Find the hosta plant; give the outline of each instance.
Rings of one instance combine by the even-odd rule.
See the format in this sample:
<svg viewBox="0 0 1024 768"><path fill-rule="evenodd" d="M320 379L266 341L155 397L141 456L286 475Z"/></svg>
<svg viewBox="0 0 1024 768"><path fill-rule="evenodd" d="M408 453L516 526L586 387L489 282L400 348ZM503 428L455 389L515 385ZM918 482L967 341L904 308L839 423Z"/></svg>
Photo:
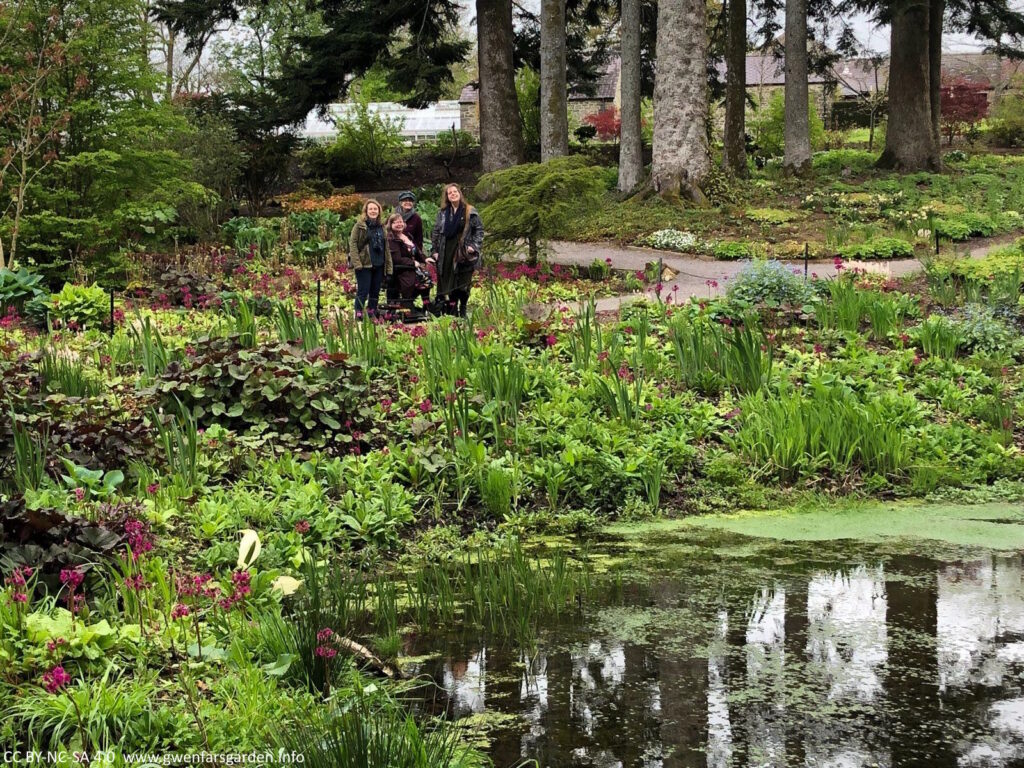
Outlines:
<svg viewBox="0 0 1024 768"><path fill-rule="evenodd" d="M54 324L74 330L80 330L101 327L108 318L109 295L97 285L81 286L65 283L61 291L49 298L49 318Z"/></svg>

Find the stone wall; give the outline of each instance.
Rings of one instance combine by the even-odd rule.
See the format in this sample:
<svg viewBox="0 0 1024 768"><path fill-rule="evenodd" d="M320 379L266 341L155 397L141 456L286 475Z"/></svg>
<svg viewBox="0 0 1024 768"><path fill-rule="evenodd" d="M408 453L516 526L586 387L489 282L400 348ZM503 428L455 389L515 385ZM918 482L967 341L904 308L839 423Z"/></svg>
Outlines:
<svg viewBox="0 0 1024 768"><path fill-rule="evenodd" d="M478 102L471 102L467 103L460 103L460 129L469 133L479 142L480 136L479 105Z"/></svg>
<svg viewBox="0 0 1024 768"><path fill-rule="evenodd" d="M585 117L596 114L604 109L614 106L611 102L597 99L588 99L586 100L573 100L568 102L568 110L570 126L578 126L583 124Z"/></svg>

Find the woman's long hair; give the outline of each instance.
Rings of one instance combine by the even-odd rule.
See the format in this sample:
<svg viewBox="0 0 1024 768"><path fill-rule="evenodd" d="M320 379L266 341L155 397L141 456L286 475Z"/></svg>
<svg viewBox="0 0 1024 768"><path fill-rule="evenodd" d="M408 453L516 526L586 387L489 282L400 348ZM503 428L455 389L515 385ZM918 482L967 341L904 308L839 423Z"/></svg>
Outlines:
<svg viewBox="0 0 1024 768"><path fill-rule="evenodd" d="M383 213L383 209L378 201L374 199L367 199L364 203L361 216L361 221L367 222L369 218L367 213L368 207L372 204L376 205L378 209L378 213L377 220L380 220L380 218Z"/></svg>
<svg viewBox="0 0 1024 768"><path fill-rule="evenodd" d="M464 210L464 220L462 233L460 239L464 241L469 229L470 214L473 209L468 202L460 186L455 183L448 183L443 188L441 198L441 209L442 211L450 205L448 198L448 191L453 187L459 191L460 201L460 205Z"/></svg>

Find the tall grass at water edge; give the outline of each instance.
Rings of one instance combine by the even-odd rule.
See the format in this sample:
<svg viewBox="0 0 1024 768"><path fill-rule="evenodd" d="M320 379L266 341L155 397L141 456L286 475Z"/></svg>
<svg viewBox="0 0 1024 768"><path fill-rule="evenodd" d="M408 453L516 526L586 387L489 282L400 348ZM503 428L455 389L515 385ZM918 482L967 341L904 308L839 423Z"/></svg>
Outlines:
<svg viewBox="0 0 1024 768"><path fill-rule="evenodd" d="M735 449L769 472L789 482L825 471L844 475L856 468L868 473L895 475L907 469L912 461L910 445L890 406L882 400L860 401L852 391L841 386L814 382L802 392L790 391L773 397L761 391L741 401L741 426L729 440Z"/></svg>

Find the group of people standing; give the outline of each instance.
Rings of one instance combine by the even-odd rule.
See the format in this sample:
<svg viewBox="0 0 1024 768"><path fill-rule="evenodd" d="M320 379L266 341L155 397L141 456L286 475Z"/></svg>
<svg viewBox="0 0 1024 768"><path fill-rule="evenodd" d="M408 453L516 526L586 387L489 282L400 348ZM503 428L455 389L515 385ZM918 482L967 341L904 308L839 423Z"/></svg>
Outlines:
<svg viewBox="0 0 1024 768"><path fill-rule="evenodd" d="M387 284L387 303L412 308L417 298L421 299L423 309L437 313L465 316L474 272L481 262L481 251L484 232L479 213L467 202L458 184L448 184L442 193L441 206L436 218L430 240L429 255L424 250L424 223L416 211L416 196L411 192L400 193L398 207L385 220L381 204L373 199L367 200L350 236L349 261L355 272L357 287L355 307L357 313L377 313L381 289ZM426 265L432 265L436 274L437 291L435 301L430 300L432 280Z"/></svg>

